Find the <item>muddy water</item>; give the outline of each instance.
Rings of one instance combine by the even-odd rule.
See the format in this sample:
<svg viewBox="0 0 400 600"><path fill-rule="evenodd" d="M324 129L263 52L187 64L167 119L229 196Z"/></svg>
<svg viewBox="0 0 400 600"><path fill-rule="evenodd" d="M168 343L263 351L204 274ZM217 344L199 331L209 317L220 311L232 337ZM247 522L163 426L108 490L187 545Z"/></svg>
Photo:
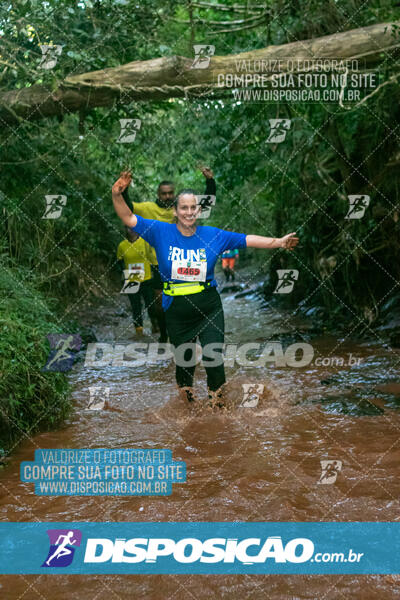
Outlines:
<svg viewBox="0 0 400 600"><path fill-rule="evenodd" d="M399 519L400 401L400 351L385 347L377 335L370 343L356 343L349 338L328 336L310 337L307 324L284 311L265 307L257 297L238 298L223 296L228 344L281 339L284 349L289 343L304 341L313 344L314 358L341 357L346 364L309 365L303 368L267 366L236 366L227 368L230 399L237 405L230 413L191 415L176 395L173 364L169 360L155 366L86 368L81 360L72 371L74 414L61 430L41 434L22 443L0 476L0 514L3 521L387 521ZM149 600L221 598L281 599L348 598L394 598L400 594L400 580L390 576L143 576L28 576L0 576L0 598L91 599L145 597ZM36 448L93 448L97 447L124 448L172 448L174 460L184 460L187 465L187 484L174 484L173 495L165 498L138 497L126 498L35 497L32 484L19 481L19 463L31 459ZM86 313L86 321L94 327L99 342L134 342L130 316L110 304L99 310ZM93 385L110 387L107 410L88 411L89 387ZM319 485L321 459L341 460L342 468L334 485ZM264 385L264 390L247 407L243 405L243 384ZM199 397L205 397L205 372L198 366L196 386ZM349 354L362 361L351 367L347 365ZM154 341L147 327L145 341Z"/></svg>

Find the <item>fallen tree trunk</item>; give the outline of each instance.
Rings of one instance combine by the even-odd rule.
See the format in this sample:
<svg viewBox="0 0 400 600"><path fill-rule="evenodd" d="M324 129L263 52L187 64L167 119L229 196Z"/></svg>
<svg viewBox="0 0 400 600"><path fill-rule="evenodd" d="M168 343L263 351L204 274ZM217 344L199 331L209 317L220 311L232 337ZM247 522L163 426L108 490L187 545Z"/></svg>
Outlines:
<svg viewBox="0 0 400 600"><path fill-rule="evenodd" d="M40 85L0 93L0 117L4 123L12 123L52 116L61 116L68 113L87 110L96 107L111 107L116 101L126 105L133 100L157 100L178 97L197 97L227 93L224 86L217 87L217 76L238 73L238 65L244 61L251 61L252 73L266 74L265 62L280 61L280 71L287 69L289 61L300 61L318 58L330 60L364 59L368 67L378 64L386 54L400 46L400 42L394 37L392 23L383 23L309 40L305 40L233 55L212 57L209 67L205 69L192 69L193 59L178 56L157 58L145 61L136 61L117 67L67 77L54 92Z"/></svg>

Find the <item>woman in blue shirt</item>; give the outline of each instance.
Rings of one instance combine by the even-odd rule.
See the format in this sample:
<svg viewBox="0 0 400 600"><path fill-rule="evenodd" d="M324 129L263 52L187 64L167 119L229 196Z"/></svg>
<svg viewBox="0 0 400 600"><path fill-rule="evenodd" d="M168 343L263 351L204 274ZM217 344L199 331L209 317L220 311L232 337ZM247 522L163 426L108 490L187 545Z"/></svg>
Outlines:
<svg viewBox="0 0 400 600"><path fill-rule="evenodd" d="M213 227L196 225L198 210L195 192L191 190L184 190L177 195L174 204L174 212L178 223L173 224L150 219L145 219L132 213L122 196L122 192L128 187L132 179L129 171L123 173L111 189L115 211L124 223L155 248L161 277L164 283L163 296L163 308L165 312L169 339L175 350L176 378L178 386L190 402L194 400L192 389L196 360L195 344L198 337L203 350L203 363L206 369L211 405L224 406L222 387L225 382L225 376L222 352L224 341L224 321L223 310L214 275L214 269L218 258L225 250L248 247L263 248L285 248L291 250L298 244L295 232L280 238L271 238L227 231Z"/></svg>

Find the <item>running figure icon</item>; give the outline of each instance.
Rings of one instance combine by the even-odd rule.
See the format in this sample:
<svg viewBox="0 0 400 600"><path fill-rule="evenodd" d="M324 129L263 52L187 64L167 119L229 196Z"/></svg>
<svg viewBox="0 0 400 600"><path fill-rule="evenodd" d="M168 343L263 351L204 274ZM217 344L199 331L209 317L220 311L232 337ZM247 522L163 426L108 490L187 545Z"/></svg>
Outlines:
<svg viewBox="0 0 400 600"><path fill-rule="evenodd" d="M60 534L55 544L58 546L54 553L48 559L45 564L49 566L51 561L55 558L60 558L67 555L71 554L72 550L69 548L67 548L67 545L71 545L76 544L78 540L72 539L74 535L73 531L69 531L66 535ZM60 543L61 538L63 541Z"/></svg>

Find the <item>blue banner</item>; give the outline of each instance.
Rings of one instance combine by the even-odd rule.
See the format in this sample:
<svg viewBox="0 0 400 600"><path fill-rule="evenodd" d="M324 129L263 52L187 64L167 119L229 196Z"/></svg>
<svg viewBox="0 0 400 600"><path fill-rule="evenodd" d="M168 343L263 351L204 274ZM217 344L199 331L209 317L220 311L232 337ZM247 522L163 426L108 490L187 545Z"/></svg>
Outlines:
<svg viewBox="0 0 400 600"><path fill-rule="evenodd" d="M400 574L400 523L340 522L330 523L222 522L148 523L144 522L92 523L36 523L1 523L0 574L253 574Z"/></svg>

